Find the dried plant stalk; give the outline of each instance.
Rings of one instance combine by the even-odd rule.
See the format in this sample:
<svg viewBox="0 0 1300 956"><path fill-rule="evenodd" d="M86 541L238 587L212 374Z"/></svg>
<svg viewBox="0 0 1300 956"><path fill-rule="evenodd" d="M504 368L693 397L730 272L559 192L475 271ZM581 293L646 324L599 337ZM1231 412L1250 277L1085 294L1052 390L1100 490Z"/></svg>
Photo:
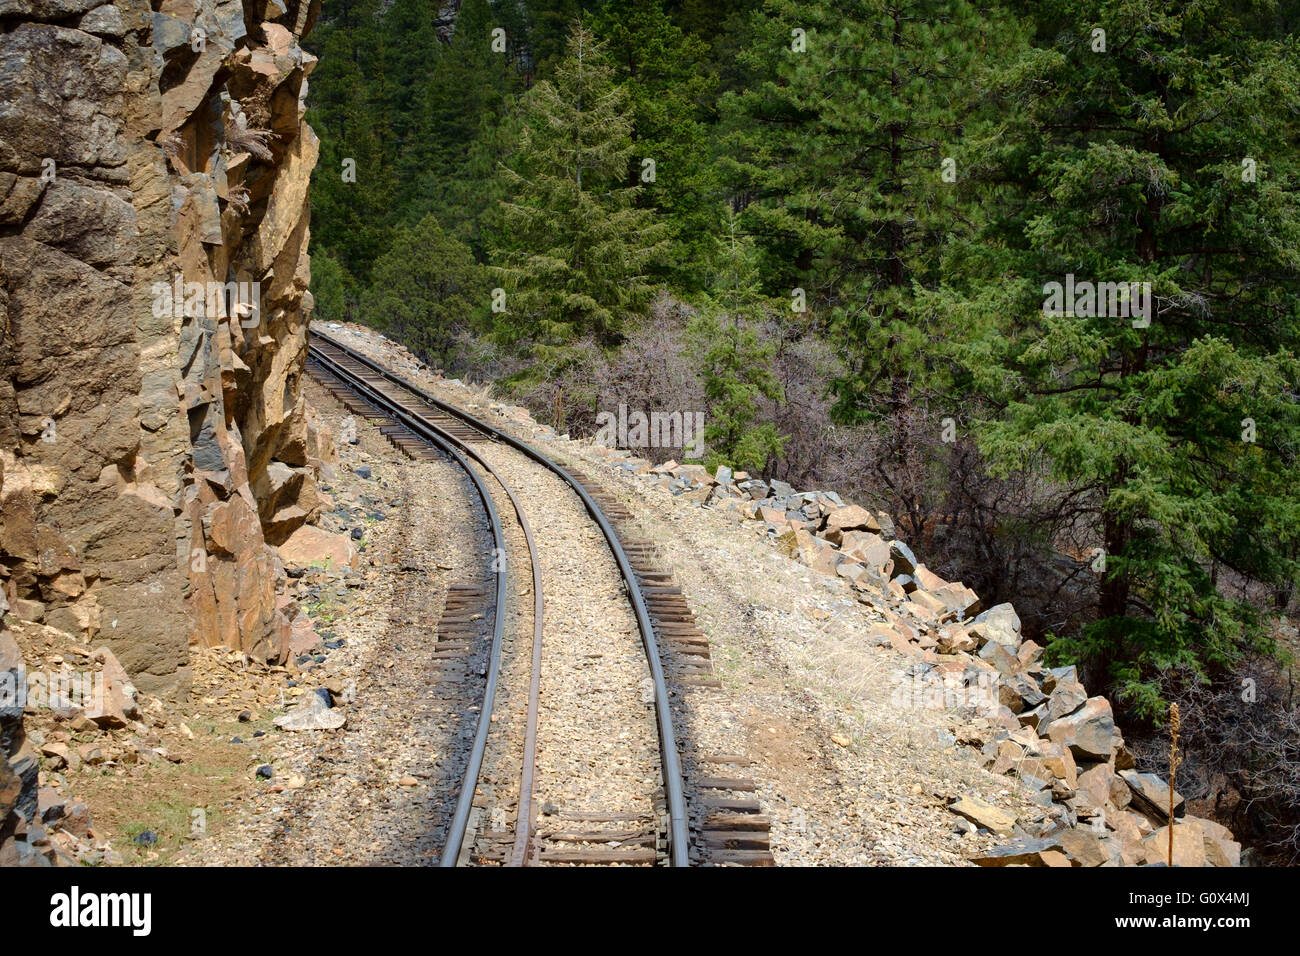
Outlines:
<svg viewBox="0 0 1300 956"><path fill-rule="evenodd" d="M1173 702L1170 707L1170 723L1171 737L1169 763L1170 767L1169 776L1168 839L1168 866L1173 867L1174 849L1174 807L1176 772L1182 758L1179 749L1180 715L1178 704Z"/></svg>

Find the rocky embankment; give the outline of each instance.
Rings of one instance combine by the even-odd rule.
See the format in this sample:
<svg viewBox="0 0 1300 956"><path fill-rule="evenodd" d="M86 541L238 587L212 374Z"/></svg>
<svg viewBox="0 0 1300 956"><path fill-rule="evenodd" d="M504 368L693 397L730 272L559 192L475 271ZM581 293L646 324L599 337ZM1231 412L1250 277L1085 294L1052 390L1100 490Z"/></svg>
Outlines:
<svg viewBox="0 0 1300 956"><path fill-rule="evenodd" d="M319 10L319 0L253 5L231 0L0 0L0 498L0 603L15 631L0 633L0 669L11 675L0 710L0 863L33 861L55 855L34 821L39 755L21 726L23 709L67 724L55 733L76 734L92 708L48 706L21 691L46 628L85 654L59 655L53 671L91 682L104 670L121 671L132 691L164 699L185 698L192 678L192 647L227 647L265 664L287 659L292 631L284 573L275 549L320 512L316 476L326 438L313 428L301 395L309 297L307 192L318 141L303 119L306 79L315 61L298 46ZM49 735L44 760L56 763L80 756Z"/></svg>
<svg viewBox="0 0 1300 956"><path fill-rule="evenodd" d="M657 466L626 451L595 445L590 450L614 468L642 478L661 490L750 524L786 555L820 573L847 579L859 602L876 610L883 620L872 631L873 640L910 658L908 704L951 709L964 719L952 728L959 743L979 748L989 770L1015 777L1050 814L1031 827L981 798L961 797L949 809L974 825L1009 839L999 847L971 858L983 865L1136 865L1168 861L1170 797L1168 784L1158 774L1137 770L1105 697L1088 695L1073 666L1050 668L1043 664L1043 647L1021 637L1021 623L1011 603L983 609L978 594L958 582L948 582L927 569L906 544L896 538L890 517L844 501L833 491L798 492L783 481L767 481L722 467L711 475L703 466L667 462ZM1227 827L1186 813L1183 796L1173 794L1173 849L1175 865L1239 866L1241 849ZM543 432L521 409L500 406L501 413Z"/></svg>

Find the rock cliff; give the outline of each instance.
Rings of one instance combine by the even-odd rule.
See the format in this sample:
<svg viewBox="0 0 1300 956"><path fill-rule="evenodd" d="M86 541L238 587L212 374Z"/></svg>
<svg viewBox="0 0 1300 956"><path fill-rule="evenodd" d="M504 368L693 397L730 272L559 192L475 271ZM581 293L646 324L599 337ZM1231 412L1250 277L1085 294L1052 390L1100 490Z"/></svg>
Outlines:
<svg viewBox="0 0 1300 956"><path fill-rule="evenodd" d="M141 691L167 696L186 693L190 644L226 645L270 661L286 657L290 628L281 610L283 570L272 547L319 512L314 459L318 437L307 419L300 388L309 313L308 186L319 143L301 117L313 58L298 46L319 11L319 0L0 0L0 596L19 619L39 621L114 652ZM31 782L18 784L0 767L0 811L21 810ZM6 711L3 754L23 776L21 727Z"/></svg>

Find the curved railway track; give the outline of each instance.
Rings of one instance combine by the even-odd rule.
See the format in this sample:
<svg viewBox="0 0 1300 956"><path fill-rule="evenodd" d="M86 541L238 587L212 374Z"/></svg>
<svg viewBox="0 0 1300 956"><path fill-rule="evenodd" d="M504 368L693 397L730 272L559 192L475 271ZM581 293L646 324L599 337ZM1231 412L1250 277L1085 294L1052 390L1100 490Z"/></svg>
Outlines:
<svg viewBox="0 0 1300 956"><path fill-rule="evenodd" d="M662 659L650 608L666 597L639 579L640 547L625 547L602 506L578 478L530 446L401 379L365 355L314 331L309 349L310 364L418 440L432 446L455 461L467 474L488 515L494 555L505 555L506 538L493 497L480 470L499 485L511 504L524 538L532 570L533 629L525 727L513 839L503 862L516 866L536 862L534 793L545 614L541 561L521 501L505 479L473 445L485 440L507 446L561 479L575 493L599 530L616 565L637 624L652 686L661 780L667 813L665 853L630 853L631 862L649 862L649 857L672 866L689 866L690 841L682 770ZM509 600L507 577L499 560L494 561L495 596L493 621L482 701L454 812L447 831L440 865L452 866L466 859L473 807L486 752L500 674L504 624ZM600 850L552 855L561 861L598 862L604 859ZM452 613L454 625L474 618L462 606ZM559 834L556 839L580 839L576 837ZM619 858L608 853L610 863Z"/></svg>

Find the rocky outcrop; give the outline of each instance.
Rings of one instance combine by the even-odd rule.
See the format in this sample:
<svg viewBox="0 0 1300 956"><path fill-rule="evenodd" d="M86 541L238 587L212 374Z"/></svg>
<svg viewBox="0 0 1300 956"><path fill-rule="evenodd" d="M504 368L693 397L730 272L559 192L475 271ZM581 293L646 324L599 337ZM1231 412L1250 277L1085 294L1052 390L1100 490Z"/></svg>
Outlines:
<svg viewBox="0 0 1300 956"><path fill-rule="evenodd" d="M318 141L301 117L312 58L298 46L319 10L319 0L253 3L230 0L114 0L0 0L0 400L0 583L15 615L58 628L93 646L105 645L141 692L166 695L186 691L190 643L230 646L262 660L284 660L291 630L278 605L284 575L273 547L316 516L320 506L313 455L322 440L309 429L300 387L310 309L307 190Z"/></svg>

